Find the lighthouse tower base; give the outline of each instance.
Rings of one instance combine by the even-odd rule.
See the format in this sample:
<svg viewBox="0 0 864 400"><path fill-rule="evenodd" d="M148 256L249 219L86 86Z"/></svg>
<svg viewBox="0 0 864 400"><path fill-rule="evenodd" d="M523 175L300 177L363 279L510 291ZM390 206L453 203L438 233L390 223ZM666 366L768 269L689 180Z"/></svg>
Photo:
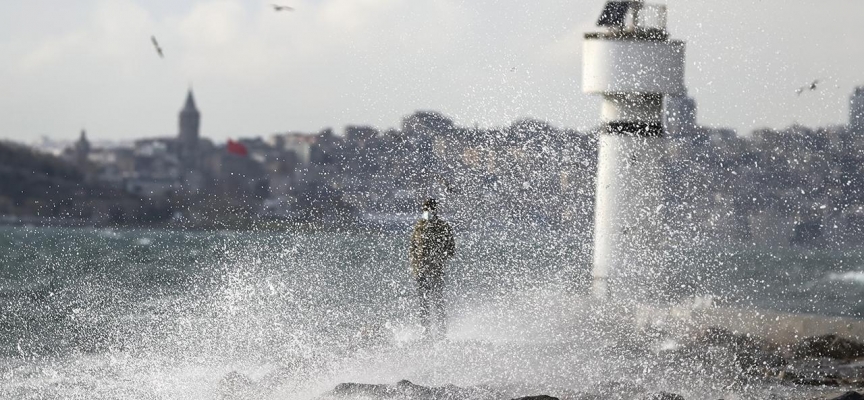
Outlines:
<svg viewBox="0 0 864 400"><path fill-rule="evenodd" d="M665 282L670 278L667 243L669 235L664 216L664 158L666 144L662 122L664 96L686 92L684 77L685 42L670 39L666 26L666 5L648 4L638 0L624 1L609 0L605 5L597 24L601 31L586 33L583 45L583 91L603 96L602 117L605 125L599 136L598 170L596 184L593 268L594 292L600 295L641 301L664 297L671 292Z"/></svg>
<svg viewBox="0 0 864 400"><path fill-rule="evenodd" d="M593 291L597 296L634 297L645 299L662 286L667 262L665 243L666 230L663 215L663 159L665 144L660 138L628 135L602 133L599 139L599 153L596 185L594 259L593 276L594 280Z"/></svg>

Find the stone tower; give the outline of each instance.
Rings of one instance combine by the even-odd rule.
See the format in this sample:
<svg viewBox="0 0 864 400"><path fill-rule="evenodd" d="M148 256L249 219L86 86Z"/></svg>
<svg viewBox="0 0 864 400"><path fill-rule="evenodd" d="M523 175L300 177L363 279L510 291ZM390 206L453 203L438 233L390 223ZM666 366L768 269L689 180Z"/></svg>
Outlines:
<svg viewBox="0 0 864 400"><path fill-rule="evenodd" d="M190 88L184 106L179 114L179 131L177 143L179 159L186 172L196 169L199 156L198 151L200 119L200 114L196 106L192 90Z"/></svg>
<svg viewBox="0 0 864 400"><path fill-rule="evenodd" d="M864 86L855 87L854 93L850 97L850 114L849 127L851 132L859 134L864 133Z"/></svg>
<svg viewBox="0 0 864 400"><path fill-rule="evenodd" d="M79 139L74 146L74 155L75 163L80 167L86 166L91 148L91 146L86 136L86 131L82 128Z"/></svg>

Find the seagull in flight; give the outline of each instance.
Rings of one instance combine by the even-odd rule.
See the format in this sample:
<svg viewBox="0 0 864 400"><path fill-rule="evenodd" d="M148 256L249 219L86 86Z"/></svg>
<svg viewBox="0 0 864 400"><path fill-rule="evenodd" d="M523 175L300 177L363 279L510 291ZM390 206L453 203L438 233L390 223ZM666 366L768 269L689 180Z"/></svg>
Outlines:
<svg viewBox="0 0 864 400"><path fill-rule="evenodd" d="M817 89L817 84L821 81L817 79L808 85L800 87L801 88L796 89L796 94L800 96L801 95L803 91L808 90L812 91Z"/></svg>
<svg viewBox="0 0 864 400"><path fill-rule="evenodd" d="M274 11L278 12L285 11L294 11L294 8L289 6L275 4L271 4L274 9Z"/></svg>
<svg viewBox="0 0 864 400"><path fill-rule="evenodd" d="M152 42L154 46L156 51L160 57L160 58L164 58L164 56L163 51L158 42L155 36L151 36L151 42Z"/></svg>

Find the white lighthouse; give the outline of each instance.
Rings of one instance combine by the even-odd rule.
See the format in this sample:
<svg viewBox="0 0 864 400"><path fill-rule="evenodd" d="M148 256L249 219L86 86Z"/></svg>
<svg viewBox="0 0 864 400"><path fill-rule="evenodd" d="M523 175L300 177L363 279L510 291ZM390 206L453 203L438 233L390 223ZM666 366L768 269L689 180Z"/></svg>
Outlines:
<svg viewBox="0 0 864 400"><path fill-rule="evenodd" d="M649 296L658 289L664 278L667 260L664 244L667 234L663 220L662 177L662 159L665 145L662 118L664 96L684 93L684 42L670 39L666 27L666 6L646 4L641 1L608 1L597 23L600 31L585 34L583 57L583 91L603 96L602 112L603 128L600 134L596 188L593 270L594 292L599 295L632 298Z"/></svg>

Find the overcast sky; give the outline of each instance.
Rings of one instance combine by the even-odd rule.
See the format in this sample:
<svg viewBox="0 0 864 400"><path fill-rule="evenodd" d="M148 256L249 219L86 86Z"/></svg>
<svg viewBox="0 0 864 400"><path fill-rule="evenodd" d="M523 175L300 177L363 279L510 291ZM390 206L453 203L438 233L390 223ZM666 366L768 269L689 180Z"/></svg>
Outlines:
<svg viewBox="0 0 864 400"><path fill-rule="evenodd" d="M92 138L121 140L136 137L174 135L187 88L192 85L202 117L202 135L220 141L229 137L262 136L287 130L315 131L328 126L340 131L345 124L370 124L381 128L396 127L403 116L419 109L439 110L463 125L505 125L519 118L534 117L562 127L586 128L599 122L599 101L581 92L581 34L591 30L604 2L598 0L279 0L297 11L277 13L268 5L273 1L243 0L0 0L0 137L33 143L41 136L71 140L84 127ZM855 85L864 84L864 48L861 24L864 0L669 0L669 27L674 37L687 41L687 86L699 105L699 121L705 125L733 127L744 133L758 127L784 127L796 122L807 125L841 124L847 119L849 95ZM795 96L795 89L819 77L824 83L817 91ZM152 34L161 42L166 59L159 59L149 41Z"/></svg>

